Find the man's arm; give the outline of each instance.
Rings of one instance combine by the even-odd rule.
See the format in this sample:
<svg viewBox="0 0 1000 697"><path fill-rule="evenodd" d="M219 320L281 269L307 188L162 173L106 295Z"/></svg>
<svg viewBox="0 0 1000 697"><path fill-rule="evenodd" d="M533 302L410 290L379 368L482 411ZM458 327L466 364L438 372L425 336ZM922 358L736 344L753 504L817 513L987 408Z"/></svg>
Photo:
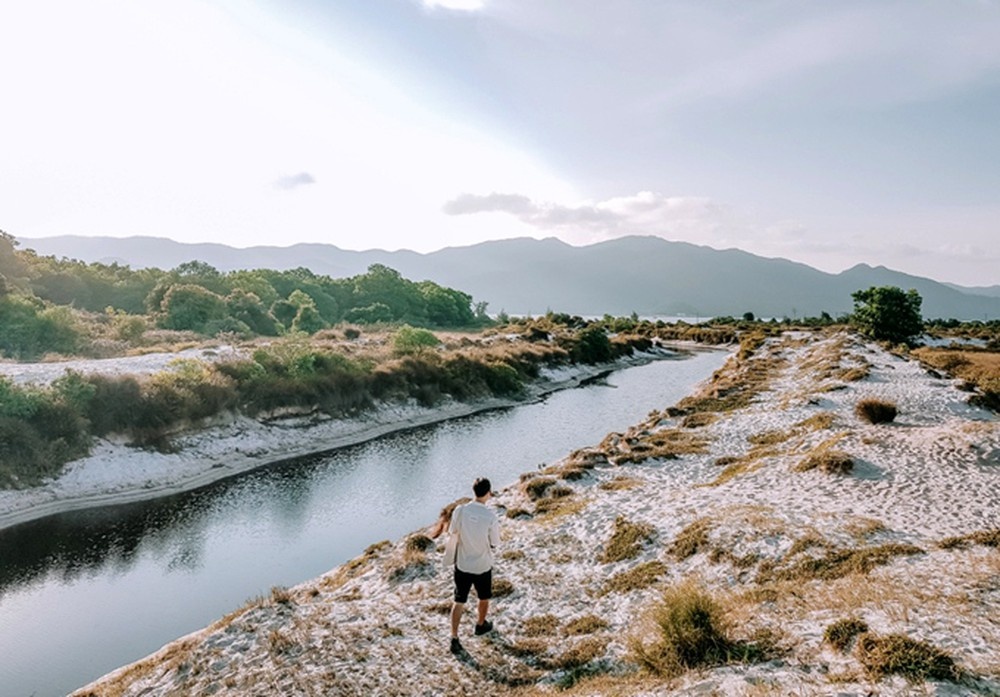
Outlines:
<svg viewBox="0 0 1000 697"><path fill-rule="evenodd" d="M490 525L488 538L491 548L495 549L500 545L499 522L496 517Z"/></svg>

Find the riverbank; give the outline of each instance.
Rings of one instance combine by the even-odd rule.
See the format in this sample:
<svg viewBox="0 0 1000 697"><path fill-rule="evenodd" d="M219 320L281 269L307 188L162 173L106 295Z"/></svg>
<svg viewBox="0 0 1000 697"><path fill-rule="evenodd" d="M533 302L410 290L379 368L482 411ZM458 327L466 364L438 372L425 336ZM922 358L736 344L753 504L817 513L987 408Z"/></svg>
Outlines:
<svg viewBox="0 0 1000 697"><path fill-rule="evenodd" d="M996 414L970 406L958 384L848 334L794 334L768 339L741 360L734 359L699 393L585 449L499 493L495 504L505 513L493 616L498 631L486 638L471 637L471 618L465 617L462 637L468 652L456 658L447 651L450 579L420 534L372 545L363 556L292 589L277 589L213 624L80 690L75 695L270 694L587 695L716 694L975 695L1000 694L1000 499L1000 426ZM665 591L686 585L701 587L719 602L733 646L755 646L754 661L714 664L668 676L639 671L635 649L661 640L652 621ZM948 676L899 675L861 649L894 637L945 655ZM855 412L866 398L893 402L899 413L892 422L871 424ZM830 627L850 620L866 632L838 648L828 640Z"/></svg>
<svg viewBox="0 0 1000 697"><path fill-rule="evenodd" d="M573 366L543 370L541 379L527 385L523 396L517 399L493 399L470 402L449 401L433 407L422 407L413 402L406 404L385 404L350 419L334 419L319 415L260 421L240 415L226 415L207 427L174 437L174 452L166 453L140 449L106 439L99 440L88 457L69 463L59 478L32 489L0 491L0 529L63 512L149 500L198 488L272 464L355 445L392 433L478 413L537 401L558 390L572 388L612 370L653 361L679 358L681 350L708 350L691 345L676 349L657 349L632 355L609 364ZM34 378L58 376L63 372L47 366L44 375L34 366L24 366L21 372ZM122 358L126 367L154 370L164 362L145 357L141 366ZM103 372L121 367L104 359L98 367ZM79 362L73 364L76 371L87 368ZM7 365L7 371L18 370L14 365ZM16 371L12 376L22 380Z"/></svg>

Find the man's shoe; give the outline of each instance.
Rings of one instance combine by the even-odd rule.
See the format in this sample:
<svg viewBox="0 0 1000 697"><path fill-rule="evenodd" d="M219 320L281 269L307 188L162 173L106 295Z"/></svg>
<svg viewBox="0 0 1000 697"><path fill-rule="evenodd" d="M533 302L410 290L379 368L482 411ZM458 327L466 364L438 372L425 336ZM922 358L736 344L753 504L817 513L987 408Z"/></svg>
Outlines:
<svg viewBox="0 0 1000 697"><path fill-rule="evenodd" d="M482 624L477 624L475 627L475 635L480 636L488 633L493 630L493 623L490 621L486 621Z"/></svg>
<svg viewBox="0 0 1000 697"><path fill-rule="evenodd" d="M453 637L450 641L450 649L451 653L457 655L463 652L464 648L457 637Z"/></svg>

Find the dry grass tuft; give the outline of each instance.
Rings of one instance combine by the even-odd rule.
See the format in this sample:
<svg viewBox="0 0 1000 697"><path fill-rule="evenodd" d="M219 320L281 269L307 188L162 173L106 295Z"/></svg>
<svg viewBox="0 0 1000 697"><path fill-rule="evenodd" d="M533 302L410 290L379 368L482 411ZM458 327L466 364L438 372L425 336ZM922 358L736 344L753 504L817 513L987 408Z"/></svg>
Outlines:
<svg viewBox="0 0 1000 697"><path fill-rule="evenodd" d="M708 440L688 430L676 429L662 429L651 433L646 433L626 444L626 447L619 447L619 452L612 456L617 464L640 463L650 459L675 459L681 455L702 454L707 452Z"/></svg>
<svg viewBox="0 0 1000 697"><path fill-rule="evenodd" d="M648 672L665 677L675 677L689 670L725 664L733 661L746 662L760 659L775 649L773 639L769 633L759 645L735 642L728 637L721 604L697 583L687 581L667 589L652 613L654 636L653 641L646 643L636 637L629 644L630 657Z"/></svg>
<svg viewBox="0 0 1000 697"><path fill-rule="evenodd" d="M841 370L836 373L837 377L845 382L856 382L867 378L870 374L870 365L864 365L855 367L847 368Z"/></svg>
<svg viewBox="0 0 1000 697"><path fill-rule="evenodd" d="M289 605L293 604L294 601L290 591L286 587L280 586L274 586L271 590L271 601L276 604Z"/></svg>
<svg viewBox="0 0 1000 697"><path fill-rule="evenodd" d="M873 547L854 549L839 549L829 550L824 556L801 559L786 567L770 569L762 568L758 576L758 584L774 580L803 581L814 580L834 580L854 573L866 574L874 568L891 563L896 557L923 554L924 550L913 545L897 543L891 543Z"/></svg>
<svg viewBox="0 0 1000 697"><path fill-rule="evenodd" d="M804 472L816 469L828 474L848 474L853 470L854 461L851 456L839 450L830 449L822 452L811 454L798 463L793 470L797 472Z"/></svg>
<svg viewBox="0 0 1000 697"><path fill-rule="evenodd" d="M741 456L731 456L719 458L715 461L715 465L724 465L724 469L712 481L695 486L720 486L741 475L756 471L762 467L766 459L782 455L782 450L767 446L754 447L748 454Z"/></svg>
<svg viewBox="0 0 1000 697"><path fill-rule="evenodd" d="M750 444L760 446L773 445L787 441L795 434L791 431L772 430L756 434L751 434L747 439Z"/></svg>
<svg viewBox="0 0 1000 697"><path fill-rule="evenodd" d="M601 483L597 488L608 491L627 490L643 486L642 480L622 475Z"/></svg>
<svg viewBox="0 0 1000 697"><path fill-rule="evenodd" d="M719 419L719 415L712 412L702 412L686 415L681 422L681 427L691 429L704 427L710 425Z"/></svg>
<svg viewBox="0 0 1000 697"><path fill-rule="evenodd" d="M615 520L612 534L604 549L598 557L598 561L602 563L611 563L635 558L641 552L642 546L652 540L655 534L655 527L645 523L634 523L619 515Z"/></svg>
<svg viewBox="0 0 1000 697"><path fill-rule="evenodd" d="M793 428L803 431L812 431L823 430L831 428L835 420L835 414L831 412L821 412L795 424Z"/></svg>
<svg viewBox="0 0 1000 697"><path fill-rule="evenodd" d="M701 551L705 551L709 545L709 538L708 534L711 528L711 520L707 518L699 518L682 529L668 549L669 554L681 561L694 555Z"/></svg>
<svg viewBox="0 0 1000 697"><path fill-rule="evenodd" d="M562 653L550 662L552 668L559 670L571 670L582 666L600 657L605 653L608 641L597 637L587 637L578 641L571 647Z"/></svg>
<svg viewBox="0 0 1000 697"><path fill-rule="evenodd" d="M502 579L493 579L492 586L492 594L494 598L506 597L514 593L515 589L514 585L509 580L500 578Z"/></svg>
<svg viewBox="0 0 1000 697"><path fill-rule="evenodd" d="M957 681L961 676L961 672L948 654L930 644L898 634L879 636L873 633L864 633L857 640L856 654L867 674L876 679L880 679L891 674L899 674L912 681L937 680Z"/></svg>
<svg viewBox="0 0 1000 697"><path fill-rule="evenodd" d="M649 587L661 578L667 571L665 564L657 560L643 563L612 576L600 590L599 595L604 595L612 593L625 593Z"/></svg>
<svg viewBox="0 0 1000 697"><path fill-rule="evenodd" d="M867 398L858 402L855 406L855 414L861 419L871 424L891 423L896 417L898 412L895 404L886 400L874 398Z"/></svg>
<svg viewBox="0 0 1000 697"><path fill-rule="evenodd" d="M994 529L990 530L978 531L962 536L947 537L936 545L943 549L965 549L972 545L981 545L995 548L1000 547L1000 529Z"/></svg>
<svg viewBox="0 0 1000 697"><path fill-rule="evenodd" d="M608 622L594 615L585 615L569 621L564 628L564 634L571 636L591 634L606 628L610 625Z"/></svg>
<svg viewBox="0 0 1000 697"><path fill-rule="evenodd" d="M862 517L847 522L844 527L845 532L860 540L888 530L883 522L876 519Z"/></svg>
<svg viewBox="0 0 1000 697"><path fill-rule="evenodd" d="M536 501L543 497L548 489L557 483L556 479L549 477L538 477L536 476L528 479L522 483L522 489L531 501Z"/></svg>
<svg viewBox="0 0 1000 697"><path fill-rule="evenodd" d="M824 632L824 641L830 644L839 651L843 653L847 652L857 636L866 632L869 630L868 626L863 620L856 618L846 618L835 622L827 626Z"/></svg>
<svg viewBox="0 0 1000 697"><path fill-rule="evenodd" d="M974 385L980 390L980 394L976 395L970 400L995 411L1000 410L1000 351L987 349L954 349L921 347L912 352L923 363Z"/></svg>
<svg viewBox="0 0 1000 697"><path fill-rule="evenodd" d="M522 623L522 633L526 636L533 637L545 635L553 635L558 631L560 623L559 618L552 614L546 614L527 618Z"/></svg>
<svg viewBox="0 0 1000 697"><path fill-rule="evenodd" d="M422 534L414 534L407 538L405 542L405 550L413 552L425 552L434 548L435 544L434 540L427 536Z"/></svg>

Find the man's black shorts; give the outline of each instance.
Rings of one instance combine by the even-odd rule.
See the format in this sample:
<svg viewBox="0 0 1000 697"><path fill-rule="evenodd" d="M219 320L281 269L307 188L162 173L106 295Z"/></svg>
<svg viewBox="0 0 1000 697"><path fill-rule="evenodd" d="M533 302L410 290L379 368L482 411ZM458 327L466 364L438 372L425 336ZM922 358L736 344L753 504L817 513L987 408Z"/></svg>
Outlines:
<svg viewBox="0 0 1000 697"><path fill-rule="evenodd" d="M454 573L455 589L454 598L455 602L463 604L467 602L470 589L474 586L479 600L487 600L492 598L492 569L480 574L472 574L462 571L456 566Z"/></svg>

